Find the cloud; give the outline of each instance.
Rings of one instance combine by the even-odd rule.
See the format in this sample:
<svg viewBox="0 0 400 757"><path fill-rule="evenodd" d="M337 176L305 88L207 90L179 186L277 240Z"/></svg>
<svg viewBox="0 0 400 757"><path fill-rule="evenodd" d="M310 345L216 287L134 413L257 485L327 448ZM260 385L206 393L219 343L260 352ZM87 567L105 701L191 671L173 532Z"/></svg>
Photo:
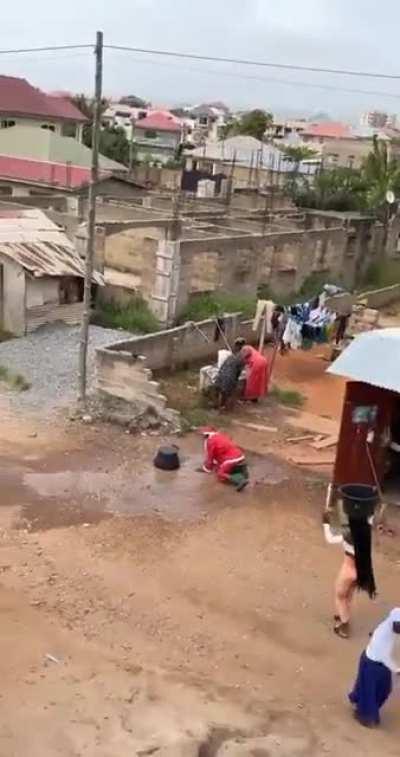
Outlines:
<svg viewBox="0 0 400 757"><path fill-rule="evenodd" d="M9 47L94 41L96 27L104 30L105 42L140 47L191 51L199 54L267 60L285 63L396 72L397 31L400 20L400 6L396 0L385 0L385 13L380 13L374 0L291 0L203 0L200 4L186 0L114 0L110 2L94 0L71 0L67 3L54 5L50 0L21 0L9 5L2 21L2 38ZM225 64L193 62L108 52L105 56L105 89L109 94L136 93L159 102L195 101L218 98L239 106L258 105L281 110L305 111L323 109L339 115L371 107L400 111L400 101L380 94L372 95L319 90L316 84L398 94L397 84L383 81L242 67ZM48 55L1 57L1 72L25 76L34 83L48 89L91 90L94 57L89 52ZM306 88L303 82L315 85Z"/></svg>

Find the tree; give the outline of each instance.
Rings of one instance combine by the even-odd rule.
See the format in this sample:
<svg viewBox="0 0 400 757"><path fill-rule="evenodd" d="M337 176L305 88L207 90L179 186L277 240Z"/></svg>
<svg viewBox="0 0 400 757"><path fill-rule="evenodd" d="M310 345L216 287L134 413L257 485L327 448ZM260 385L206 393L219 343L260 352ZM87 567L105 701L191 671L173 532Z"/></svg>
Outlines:
<svg viewBox="0 0 400 757"><path fill-rule="evenodd" d="M142 108L144 109L148 107L148 103L141 98L135 95L129 95L122 97L119 101L120 103L126 105L130 107Z"/></svg>
<svg viewBox="0 0 400 757"><path fill-rule="evenodd" d="M312 148L306 145L301 145L295 146L287 145L280 148L283 154L283 159L286 161L290 161L298 165L302 162L314 158L318 153Z"/></svg>
<svg viewBox="0 0 400 757"><path fill-rule="evenodd" d="M397 160L389 158L387 146L386 142L382 141L381 142L375 134L373 142L373 149L364 161L362 167L362 174L367 186L366 200L368 208L374 211L382 221L387 222L389 208L386 199L387 192L391 191L398 196L400 195L400 166Z"/></svg>
<svg viewBox="0 0 400 757"><path fill-rule="evenodd" d="M106 126L101 129L100 136L99 150L100 154L122 164L129 165L129 154L130 146L124 129L120 127L110 127ZM92 144L92 130L94 107L93 101L82 94L73 98L73 102L86 117L88 121L83 130L83 142L87 147L91 148ZM108 101L103 99L101 105L102 112L104 112L108 106Z"/></svg>
<svg viewBox="0 0 400 757"><path fill-rule="evenodd" d="M87 146L91 147L92 133L92 129L94 113L94 100L81 93L71 98L72 103L74 104L87 119L87 123L83 126L83 143ZM101 115L108 108L108 102L104 97L101 102Z"/></svg>
<svg viewBox="0 0 400 757"><path fill-rule="evenodd" d="M292 168L286 180L286 190L291 195L295 194L298 180L300 165L302 161L315 157L316 151L306 145L294 146L283 146L280 148L282 152L284 161L292 163Z"/></svg>
<svg viewBox="0 0 400 757"><path fill-rule="evenodd" d="M273 124L273 118L272 114L260 109L254 109L244 114L239 118L233 118L226 124L223 130L223 137L238 135L247 135L255 137L256 139L263 140L267 127Z"/></svg>
<svg viewBox="0 0 400 757"><path fill-rule="evenodd" d="M321 171L313 177L303 177L292 186L291 196L297 206L323 210L350 211L359 211L365 209L367 186L364 178L359 170L345 167L337 167L337 168Z"/></svg>

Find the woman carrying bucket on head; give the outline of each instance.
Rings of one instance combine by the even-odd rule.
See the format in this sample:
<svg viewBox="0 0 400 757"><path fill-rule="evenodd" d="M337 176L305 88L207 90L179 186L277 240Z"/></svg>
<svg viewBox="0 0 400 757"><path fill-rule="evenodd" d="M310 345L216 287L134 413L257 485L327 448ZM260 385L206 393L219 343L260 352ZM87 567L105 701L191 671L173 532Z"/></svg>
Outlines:
<svg viewBox="0 0 400 757"><path fill-rule="evenodd" d="M378 498L376 491L373 487L364 485L348 485L341 487L344 509L348 522L342 529L342 533L334 534L330 524L330 513L326 511L323 518L325 540L331 544L342 544L344 551L344 559L335 583L335 599L334 632L342 638L348 638L350 626L351 604L356 589L365 591L372 599L376 594L376 589L372 561L372 531L373 515Z"/></svg>

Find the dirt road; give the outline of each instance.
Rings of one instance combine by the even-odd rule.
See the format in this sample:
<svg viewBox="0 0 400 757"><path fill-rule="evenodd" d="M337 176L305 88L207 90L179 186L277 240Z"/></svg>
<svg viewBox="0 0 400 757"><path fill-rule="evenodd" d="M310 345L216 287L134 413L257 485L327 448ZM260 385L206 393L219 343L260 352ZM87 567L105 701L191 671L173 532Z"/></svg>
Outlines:
<svg viewBox="0 0 400 757"><path fill-rule="evenodd" d="M400 733L399 700L393 696L380 731L366 732L354 723L345 698L361 651L371 629L389 607L399 603L400 558L395 544L384 541L379 545L376 566L380 595L375 604L358 597L353 638L347 642L334 638L330 627L332 582L340 560L340 550L323 545L319 520L325 482L293 469L264 449L263 457L252 455L253 485L241 495L194 471L202 448L195 436L182 439L183 468L177 475L155 472L150 461L159 440L151 436L135 438L108 427L44 426L4 421L0 430L1 478L0 501L0 596L1 688L0 757L123 757L153 754L157 757L270 756L397 756Z"/></svg>

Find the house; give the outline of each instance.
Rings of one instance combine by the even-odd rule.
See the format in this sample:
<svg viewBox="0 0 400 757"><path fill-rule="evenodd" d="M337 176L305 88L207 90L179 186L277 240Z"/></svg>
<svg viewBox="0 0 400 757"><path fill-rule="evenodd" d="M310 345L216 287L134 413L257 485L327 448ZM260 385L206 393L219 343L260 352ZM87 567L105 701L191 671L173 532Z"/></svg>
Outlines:
<svg viewBox="0 0 400 757"><path fill-rule="evenodd" d="M223 104L214 103L216 104L200 104L190 109L190 117L192 121L191 137L190 138L193 143L197 145L202 144L205 140L216 141L220 139L222 130L228 121L229 111Z"/></svg>
<svg viewBox="0 0 400 757"><path fill-rule="evenodd" d="M162 164L174 159L178 145L181 143L183 136L183 125L181 120L168 111L150 111L146 117L136 121L134 125L134 136L137 158L141 161L151 161Z"/></svg>
<svg viewBox="0 0 400 757"><path fill-rule="evenodd" d="M34 87L24 79L7 76L0 76L0 130L19 125L31 126L37 129L49 130L59 135L73 137L81 141L82 139L83 126L87 119L71 101L62 96L51 96Z"/></svg>
<svg viewBox="0 0 400 757"><path fill-rule="evenodd" d="M352 138L351 126L338 122L329 122L313 123L308 125L306 129L301 132L302 139L306 142L316 146L324 144L328 141L347 138Z"/></svg>
<svg viewBox="0 0 400 757"><path fill-rule="evenodd" d="M90 181L90 170L93 151L73 138L61 136L49 130L42 130L26 126L16 126L0 131L0 195L26 196L37 193L42 188L69 191L77 191L87 186ZM126 167L103 156L99 156L100 177L104 178L116 174L120 175L127 173Z"/></svg>
<svg viewBox="0 0 400 757"><path fill-rule="evenodd" d="M148 112L147 109L133 107L123 103L110 103L106 110L102 113L102 125L108 127L121 128L125 131L127 139L130 140L133 134L134 122L146 117Z"/></svg>
<svg viewBox="0 0 400 757"><path fill-rule="evenodd" d="M47 323L61 321L71 324L80 323L83 312L83 294L84 262L63 231L40 210L18 208L0 209L0 320L1 328L18 336L26 334ZM93 273L93 283L102 285L103 279L99 273Z"/></svg>
<svg viewBox="0 0 400 757"><path fill-rule="evenodd" d="M359 168L373 148L373 142L375 137L387 143L390 153L391 147L391 137L387 131L367 126L352 127L346 124L328 122L310 125L301 135L302 142L319 151L324 166L329 167L341 166L342 167Z"/></svg>
<svg viewBox="0 0 400 757"><path fill-rule="evenodd" d="M285 160L283 153L278 147L262 142L251 136L235 136L218 142L210 141L186 154L186 171L195 171L212 176L217 176L223 174L227 177L232 177L235 188L251 186L267 186L273 180L283 178L295 168L292 161ZM297 172L302 175L314 175L320 162L317 157L301 162L296 168Z"/></svg>

